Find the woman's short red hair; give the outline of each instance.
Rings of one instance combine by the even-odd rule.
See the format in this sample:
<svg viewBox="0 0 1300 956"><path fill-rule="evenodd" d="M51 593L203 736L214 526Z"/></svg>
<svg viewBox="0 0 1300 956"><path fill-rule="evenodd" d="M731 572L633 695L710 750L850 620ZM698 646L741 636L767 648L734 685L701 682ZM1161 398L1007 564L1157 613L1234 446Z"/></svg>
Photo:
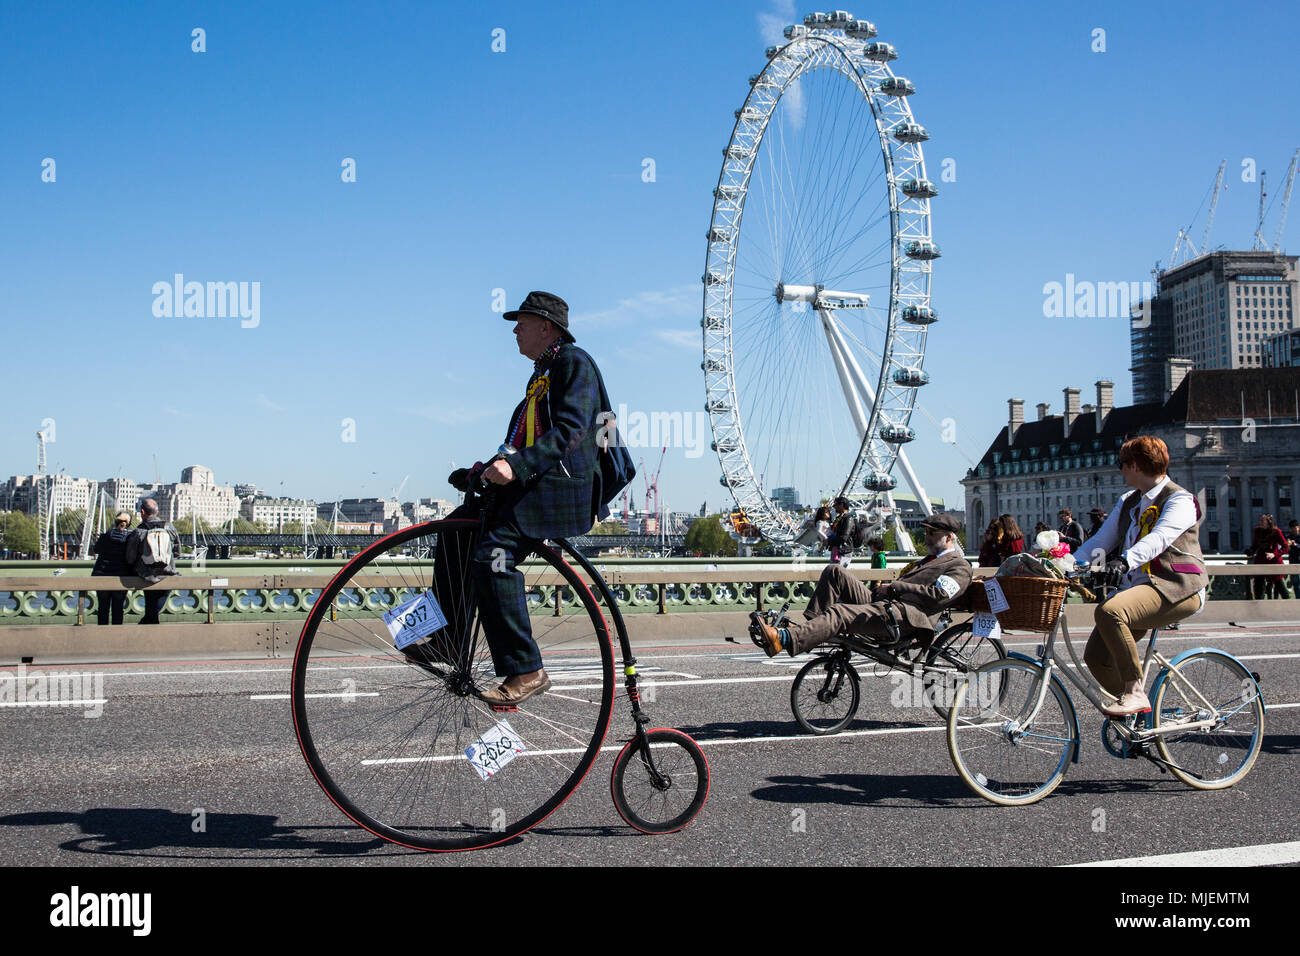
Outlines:
<svg viewBox="0 0 1300 956"><path fill-rule="evenodd" d="M1166 443L1155 436L1139 436L1124 442L1119 453L1120 464L1130 464L1146 475L1154 477L1165 474L1168 468L1170 457Z"/></svg>

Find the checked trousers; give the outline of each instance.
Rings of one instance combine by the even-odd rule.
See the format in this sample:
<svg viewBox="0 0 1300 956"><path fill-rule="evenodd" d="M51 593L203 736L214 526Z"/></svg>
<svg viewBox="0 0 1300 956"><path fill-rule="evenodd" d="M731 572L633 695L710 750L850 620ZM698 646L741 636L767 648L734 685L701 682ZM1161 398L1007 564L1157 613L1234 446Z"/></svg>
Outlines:
<svg viewBox="0 0 1300 956"><path fill-rule="evenodd" d="M524 578L517 566L536 550L540 542L523 534L511 513L489 515L482 539L473 547L474 530L442 534L435 560L435 590L456 642L466 639L471 620L468 593L471 585L483 632L491 651L496 676L507 677L535 671L543 667L540 651L532 636L524 589ZM477 499L455 509L448 518L479 520L482 503ZM468 581L465 577L466 557L468 561Z"/></svg>

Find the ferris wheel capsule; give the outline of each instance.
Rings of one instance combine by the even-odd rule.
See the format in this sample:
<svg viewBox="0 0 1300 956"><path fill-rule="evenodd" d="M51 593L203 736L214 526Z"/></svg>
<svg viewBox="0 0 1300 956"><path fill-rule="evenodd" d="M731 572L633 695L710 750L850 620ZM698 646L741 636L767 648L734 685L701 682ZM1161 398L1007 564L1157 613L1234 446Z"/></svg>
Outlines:
<svg viewBox="0 0 1300 956"><path fill-rule="evenodd" d="M889 474L881 472L874 472L867 477L863 483L864 487L871 491L880 492L887 492L893 490L897 485L897 480Z"/></svg>
<svg viewBox="0 0 1300 956"><path fill-rule="evenodd" d="M901 189L904 194L913 199L930 199L938 195L938 190L931 181L917 178L908 180L902 184Z"/></svg>
<svg viewBox="0 0 1300 956"><path fill-rule="evenodd" d="M804 16L804 25L809 28L818 29L824 29L829 27L830 23L828 14L817 12Z"/></svg>
<svg viewBox="0 0 1300 956"><path fill-rule="evenodd" d="M929 240L912 240L905 245L904 252L907 257L917 260L931 260L941 257L941 252L937 244Z"/></svg>
<svg viewBox="0 0 1300 956"><path fill-rule="evenodd" d="M928 306L909 305L904 307L900 313L901 320L914 325L928 325L938 321L938 314L936 310Z"/></svg>
<svg viewBox="0 0 1300 956"><path fill-rule="evenodd" d="M896 369L893 375L893 381L898 385L905 387L919 387L929 382L929 374L922 369L914 367Z"/></svg>
<svg viewBox="0 0 1300 956"><path fill-rule="evenodd" d="M863 55L869 60L877 62L888 62L898 58L898 50L887 42L876 41L865 45L863 49ZM874 32L870 35L874 36Z"/></svg>
<svg viewBox="0 0 1300 956"><path fill-rule="evenodd" d="M913 122L906 122L897 127L892 134L895 139L902 143L913 144L924 142L929 139L928 130L920 124Z"/></svg>
<svg viewBox="0 0 1300 956"><path fill-rule="evenodd" d="M916 88L907 78L900 76L892 76L880 82L879 90L886 95L904 97L916 93Z"/></svg>
<svg viewBox="0 0 1300 956"><path fill-rule="evenodd" d="M789 25L784 28L783 35L788 40L798 39L807 36L807 27L803 25Z"/></svg>
<svg viewBox="0 0 1300 956"><path fill-rule="evenodd" d="M870 22L865 20L855 19L846 24L844 28L847 35L856 39L871 39L877 35L876 27Z"/></svg>
<svg viewBox="0 0 1300 956"><path fill-rule="evenodd" d="M907 426L895 425L885 425L880 428L879 434L883 441L898 444L910 442L915 439L915 431L911 428Z"/></svg>

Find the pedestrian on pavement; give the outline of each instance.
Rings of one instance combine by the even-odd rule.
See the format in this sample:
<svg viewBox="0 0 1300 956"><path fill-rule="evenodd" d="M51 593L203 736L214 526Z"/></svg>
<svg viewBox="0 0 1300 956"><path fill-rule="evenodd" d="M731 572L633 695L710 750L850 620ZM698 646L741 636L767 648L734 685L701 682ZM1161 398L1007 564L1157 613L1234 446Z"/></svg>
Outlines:
<svg viewBox="0 0 1300 956"><path fill-rule="evenodd" d="M1289 547L1289 542L1281 530L1277 528L1273 514L1262 514L1253 532L1252 543L1246 553L1251 556L1253 564L1282 564ZM1261 575L1252 577L1252 595L1254 599L1281 597L1285 595L1285 584L1281 575L1274 576Z"/></svg>
<svg viewBox="0 0 1300 956"><path fill-rule="evenodd" d="M174 527L159 516L157 502L151 498L141 501L140 511L141 524L135 528L125 545L124 560L127 567L137 576L152 584L177 574L174 560L180 553L179 536ZM170 595L170 590L144 590L145 612L140 624L159 624L159 613Z"/></svg>
<svg viewBox="0 0 1300 956"><path fill-rule="evenodd" d="M1085 537L1083 529L1080 523L1074 519L1070 508L1061 508L1057 515L1059 523L1058 532L1062 541L1070 547L1072 553L1078 552Z"/></svg>
<svg viewBox="0 0 1300 956"><path fill-rule="evenodd" d="M880 537L872 537L867 542L867 546L870 552L870 567L874 569L887 569L887 557L884 548L884 540Z"/></svg>
<svg viewBox="0 0 1300 956"><path fill-rule="evenodd" d="M827 540L832 547L830 561L847 568L850 564L854 550L853 542L856 529L856 521L849 509L848 499L842 496L834 499L833 505L836 515L832 531Z"/></svg>
<svg viewBox="0 0 1300 956"><path fill-rule="evenodd" d="M1088 531L1088 538L1095 537L1107 518L1107 513L1099 508L1095 507L1089 511L1088 515L1090 522L1090 527Z"/></svg>
<svg viewBox="0 0 1300 956"><path fill-rule="evenodd" d="M132 535L129 529L131 514L120 510L114 518L114 527L104 532L99 536L92 549L97 559L90 575L120 577L130 573L125 560L126 543ZM97 590L97 625L108 625L110 621L114 625L122 625L127 592L123 590Z"/></svg>

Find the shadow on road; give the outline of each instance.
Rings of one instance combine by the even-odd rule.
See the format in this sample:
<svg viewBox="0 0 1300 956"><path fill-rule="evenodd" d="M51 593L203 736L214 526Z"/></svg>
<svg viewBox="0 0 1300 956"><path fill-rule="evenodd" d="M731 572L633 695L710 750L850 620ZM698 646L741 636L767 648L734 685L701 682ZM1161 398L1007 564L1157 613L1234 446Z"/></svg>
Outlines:
<svg viewBox="0 0 1300 956"><path fill-rule="evenodd" d="M835 773L818 775L769 776L771 785L755 789L751 795L756 799L799 806L830 804L850 807L861 806L878 806L939 809L953 807L1002 809L974 794L956 774L870 774ZM1073 795L1095 796L1108 794L1160 792L1172 789L1185 789L1180 782L1164 780L1071 780L1066 778L1047 799Z"/></svg>
<svg viewBox="0 0 1300 956"><path fill-rule="evenodd" d="M1262 745L1262 752L1271 754L1292 755L1300 751L1300 736L1294 735L1286 735L1268 734L1266 731Z"/></svg>
<svg viewBox="0 0 1300 956"><path fill-rule="evenodd" d="M392 845L352 827L301 827L277 825L279 818L273 815L208 813L201 821L202 831L194 830L200 820L189 814L163 809L127 808L93 808L84 812L36 811L0 816L0 827L32 827L77 826L82 836L59 844L62 850L91 854L203 859L230 859L253 853L260 859L282 856L349 857L362 856L382 847L397 853L417 853ZM327 839L324 834L347 834L353 838Z"/></svg>
<svg viewBox="0 0 1300 956"><path fill-rule="evenodd" d="M676 728L702 743L711 740L724 740L758 738L769 736L782 737L801 736L815 741L815 735L807 734L791 717L780 720L759 720L730 723L713 723L693 725L681 725ZM863 719L856 719L843 729L852 731L919 727L924 725L914 723L904 723Z"/></svg>

